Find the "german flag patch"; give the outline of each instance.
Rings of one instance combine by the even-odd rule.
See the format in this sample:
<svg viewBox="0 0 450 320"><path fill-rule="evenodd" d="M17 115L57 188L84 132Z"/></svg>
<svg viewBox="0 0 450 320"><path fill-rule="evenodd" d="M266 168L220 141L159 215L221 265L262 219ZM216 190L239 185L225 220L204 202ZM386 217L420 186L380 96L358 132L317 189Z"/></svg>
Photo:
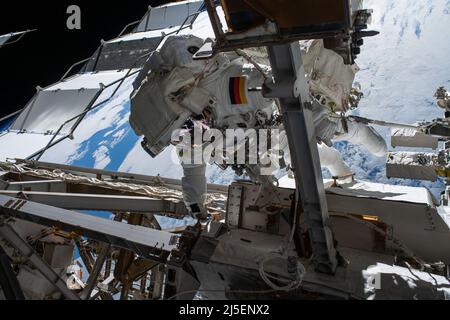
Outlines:
<svg viewBox="0 0 450 320"><path fill-rule="evenodd" d="M231 100L231 104L236 105L245 104L249 103L248 102L246 94L246 84L247 78L245 77L231 77L229 83L229 91Z"/></svg>

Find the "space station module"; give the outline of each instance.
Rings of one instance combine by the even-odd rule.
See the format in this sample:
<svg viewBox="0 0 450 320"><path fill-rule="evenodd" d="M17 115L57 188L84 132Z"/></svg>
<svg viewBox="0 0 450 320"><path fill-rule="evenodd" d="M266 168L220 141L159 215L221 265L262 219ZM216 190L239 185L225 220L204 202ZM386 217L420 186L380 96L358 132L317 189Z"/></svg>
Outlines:
<svg viewBox="0 0 450 320"><path fill-rule="evenodd" d="M144 136L143 146L150 155L156 156L174 141L174 132L184 127L186 133L203 128L210 128L225 132L230 129L283 129L281 113L275 100L265 98L262 94L261 88L271 72L270 67L254 62L247 54L243 55L238 52L219 53L207 59L193 59L194 54L206 43L203 39L190 35L169 37L163 46L150 57L134 84L135 89L131 96L131 110L130 123L136 134ZM369 151L378 156L385 156L387 149L385 141L375 130L367 125L348 120L343 114L351 105L354 96L352 86L358 67L345 65L341 56L330 50L324 48L322 40L315 40L302 44L305 66L313 99L313 117L321 162L336 178L353 174L337 150L333 148L333 142L343 140L366 147ZM194 215L200 212L204 212L203 205L207 194L206 165L204 161L189 163L182 161L184 172L182 182L185 204ZM231 144L225 138L223 146L225 152L236 151L249 145L258 144L258 139L246 137L240 140L235 138ZM290 163L288 142L285 136L279 140L278 153L264 155L277 162L280 155L286 163ZM258 167L247 165L244 170L252 180L259 180ZM175 139L178 144L184 139Z"/></svg>

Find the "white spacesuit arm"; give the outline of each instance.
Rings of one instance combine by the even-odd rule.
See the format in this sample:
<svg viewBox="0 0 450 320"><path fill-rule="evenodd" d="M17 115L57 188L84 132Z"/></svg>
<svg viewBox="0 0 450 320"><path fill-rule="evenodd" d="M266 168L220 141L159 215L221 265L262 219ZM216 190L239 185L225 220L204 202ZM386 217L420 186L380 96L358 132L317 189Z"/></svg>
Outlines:
<svg viewBox="0 0 450 320"><path fill-rule="evenodd" d="M363 146L367 148L369 152L379 157L384 157L387 153L387 145L383 137L373 128L365 124L346 118L342 118L337 115L335 117L331 117L328 109L316 102L313 105L313 119L316 132L316 137L321 141L331 147L333 141L347 141L353 144ZM344 127L343 120L346 125L346 130Z"/></svg>
<svg viewBox="0 0 450 320"><path fill-rule="evenodd" d="M387 155L387 145L383 137L373 128L365 124L361 123L348 119L346 121L348 129L348 132L346 133L342 131L332 140L337 141L348 141L356 145L364 146L370 152L374 155L378 157L383 157Z"/></svg>

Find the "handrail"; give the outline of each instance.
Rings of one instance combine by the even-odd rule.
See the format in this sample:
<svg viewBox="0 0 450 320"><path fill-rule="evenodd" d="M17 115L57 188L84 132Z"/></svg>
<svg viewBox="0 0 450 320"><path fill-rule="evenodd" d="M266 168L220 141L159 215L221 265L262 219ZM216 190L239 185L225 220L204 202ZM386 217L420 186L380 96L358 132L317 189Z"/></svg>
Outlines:
<svg viewBox="0 0 450 320"><path fill-rule="evenodd" d="M93 67L92 66L92 71L95 71L98 65L98 63L99 61L105 46L105 41L104 43L102 40L101 45L97 51L98 51L96 57L95 56L95 61Z"/></svg>
<svg viewBox="0 0 450 320"><path fill-rule="evenodd" d="M73 68L78 65L83 63L87 62L93 58L92 56L77 62L70 66L69 68L60 80L61 81L63 81ZM117 38L121 36L122 36L123 32L130 26L134 24L138 23L141 21L137 21L133 22L124 27L124 28ZM103 42L100 47L101 49L103 46ZM98 57L100 53L97 55L97 59L98 61Z"/></svg>
<svg viewBox="0 0 450 320"><path fill-rule="evenodd" d="M25 108L23 108L19 110L14 112L13 113L6 116L2 118L0 118L0 122L4 121L22 112Z"/></svg>
<svg viewBox="0 0 450 320"><path fill-rule="evenodd" d="M91 55L90 57L77 62L70 66L69 68L60 80L60 81L64 81L64 80L68 74L72 71L73 68L80 64L87 62L93 58ZM127 25L122 31L117 38L119 38L126 29L130 26L137 23L136 22L136 21ZM95 64L97 64L98 59L104 44L102 43L100 47L100 51L97 55ZM141 21L137 21L138 24Z"/></svg>
<svg viewBox="0 0 450 320"><path fill-rule="evenodd" d="M122 30L117 37L117 38L121 37L124 33L130 26L139 24L141 21L142 20L139 20L132 22L125 26Z"/></svg>
<svg viewBox="0 0 450 320"><path fill-rule="evenodd" d="M73 68L78 65L83 63L87 62L92 59L92 56L89 57L83 60L77 62L72 65L63 76L60 80L61 81L63 81ZM123 35L124 31L131 25L139 23L142 20L138 20L128 24L128 25L125 26L117 38ZM103 42L101 46L102 48L103 46Z"/></svg>
<svg viewBox="0 0 450 320"><path fill-rule="evenodd" d="M83 60L77 62L70 66L66 73L63 76L60 80L60 81L64 81L67 75L71 72L74 67L83 63L87 62L92 59L92 57L88 57L90 58L87 58Z"/></svg>
<svg viewBox="0 0 450 320"><path fill-rule="evenodd" d="M31 29L33 30L29 30L23 31L17 39L13 41L8 41L8 40L2 45L0 47L5 47L5 46L13 44L19 42L26 34L37 31L37 29ZM13 36L20 34L18 33L9 33L10 37L15 37Z"/></svg>
<svg viewBox="0 0 450 320"><path fill-rule="evenodd" d="M188 20L190 18L195 15L197 16L190 22L189 27L192 27L193 23L195 22L198 17L198 15L204 10L200 10L203 7L201 6L199 10L191 14L188 15L183 22L176 34L179 34L180 31L184 30L184 26Z"/></svg>
<svg viewBox="0 0 450 320"><path fill-rule="evenodd" d="M204 7L202 6L200 6L199 10L188 15L178 29L167 34L166 35L178 34L180 31L185 29L186 28L191 27L196 20L199 14L205 10L201 9ZM153 31L164 30L168 28L166 27L162 27L158 29L147 29L148 21L147 22L146 27L144 31L142 32ZM196 16L191 22L188 26L185 27L186 22L194 15ZM147 17L143 16L145 17L138 22L140 23ZM176 27L174 26L173 26L169 28ZM146 12L149 13L149 12L150 11Z"/></svg>

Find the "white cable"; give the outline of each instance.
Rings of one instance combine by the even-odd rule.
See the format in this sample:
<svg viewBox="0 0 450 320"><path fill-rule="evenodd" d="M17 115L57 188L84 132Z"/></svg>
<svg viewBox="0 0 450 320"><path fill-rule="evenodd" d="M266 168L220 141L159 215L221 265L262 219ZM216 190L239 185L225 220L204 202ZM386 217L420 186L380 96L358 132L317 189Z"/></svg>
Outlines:
<svg viewBox="0 0 450 320"><path fill-rule="evenodd" d="M306 270L302 263L297 259L296 262L296 280L289 280L278 277L273 276L269 274L264 270L265 264L269 261L276 259L282 258L286 258L282 252L271 252L262 256L262 258L258 261L259 271L260 276L267 285L274 290L279 291L291 291L299 288L303 281L303 279L306 273ZM269 279L275 280L281 283L285 283L285 286L279 286Z"/></svg>
<svg viewBox="0 0 450 320"><path fill-rule="evenodd" d="M288 243L286 249L289 248L293 241L297 227L298 221L298 215L296 214L295 213L294 218L293 225L291 229L291 233L290 234ZM298 211L298 207L299 203L298 202L299 192L297 188L296 193L295 204L295 208L294 212L297 213Z"/></svg>
<svg viewBox="0 0 450 320"><path fill-rule="evenodd" d="M272 289L278 291L290 291L298 289L302 283L304 277L306 273L306 270L303 264L297 258L296 263L296 280L292 281L273 276L267 273L264 269L265 263L276 258L286 259L287 261L288 257L284 254L287 253L293 241L298 222L298 218L299 217L295 216L290 232L287 245L278 252L271 252L264 255L258 260L259 273L264 282ZM272 282L269 278L277 281L282 283L286 283L288 285L281 287ZM298 203L297 200L295 204L296 208L295 212L297 212Z"/></svg>
<svg viewBox="0 0 450 320"><path fill-rule="evenodd" d="M269 79L269 75L265 71L253 58L244 51L240 49L236 49L235 52L238 55L242 57L255 67L262 75L267 81Z"/></svg>

